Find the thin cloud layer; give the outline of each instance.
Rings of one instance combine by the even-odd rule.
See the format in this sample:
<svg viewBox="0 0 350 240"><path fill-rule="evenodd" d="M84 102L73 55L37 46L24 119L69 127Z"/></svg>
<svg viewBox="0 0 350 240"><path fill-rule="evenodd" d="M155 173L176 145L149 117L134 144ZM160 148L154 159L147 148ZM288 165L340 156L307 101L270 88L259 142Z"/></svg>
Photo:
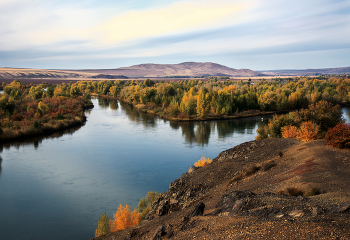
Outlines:
<svg viewBox="0 0 350 240"><path fill-rule="evenodd" d="M31 1L17 0L0 0L0 66L15 67L60 68L108 68L126 66L126 63L137 64L146 62L165 63L176 63L186 61L212 61L236 68L249 68L253 69L338 67L350 65L350 60L345 53L350 53L350 1L312 0L308 1L264 0L243 1L239 0L220 0L216 1L202 0L162 1L154 0L145 2L137 0L120 3L112 1L104 1L102 5L99 1L51 1L35 0ZM298 63L296 55L304 59ZM258 62L265 57L268 61ZM275 60L273 56L280 56Z"/></svg>

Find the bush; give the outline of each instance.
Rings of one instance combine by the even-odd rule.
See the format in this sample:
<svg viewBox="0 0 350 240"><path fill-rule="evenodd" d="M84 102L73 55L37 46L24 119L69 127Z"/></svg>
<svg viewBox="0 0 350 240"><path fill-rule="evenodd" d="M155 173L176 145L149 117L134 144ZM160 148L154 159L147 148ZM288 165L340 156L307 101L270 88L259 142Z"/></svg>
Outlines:
<svg viewBox="0 0 350 240"><path fill-rule="evenodd" d="M282 134L283 138L296 138L298 135L298 131L299 131L297 127L295 126L289 126L291 125L283 127L282 128Z"/></svg>
<svg viewBox="0 0 350 240"><path fill-rule="evenodd" d="M318 195L322 193L321 189L317 187L313 187L305 193L304 196L308 197L311 196Z"/></svg>
<svg viewBox="0 0 350 240"><path fill-rule="evenodd" d="M267 171L276 166L277 166L277 163L276 162L272 160L272 161L269 162L264 165L263 168L264 171Z"/></svg>
<svg viewBox="0 0 350 240"><path fill-rule="evenodd" d="M95 231L95 237L98 237L110 233L109 219L106 214L107 213L103 212L102 213L98 220L98 226L96 230Z"/></svg>
<svg viewBox="0 0 350 240"><path fill-rule="evenodd" d="M341 148L350 148L350 126L346 124L340 123L333 128L329 129L325 137L325 140L328 141L327 145L330 145L334 147Z"/></svg>
<svg viewBox="0 0 350 240"><path fill-rule="evenodd" d="M156 199L161 196L161 193L152 191L148 192L145 198L143 198L139 201L138 208L139 213L141 213L142 220L143 218L144 220L149 211L151 206Z"/></svg>
<svg viewBox="0 0 350 240"><path fill-rule="evenodd" d="M325 101L320 101L314 105L310 104L308 109L302 109L298 111L295 111L285 115L279 115L281 116L274 115L273 119L269 119L268 126L261 127L257 129L257 135L256 139L263 139L268 137L273 138L285 137L286 138L298 138L304 141L309 141L320 137L324 137L326 133L330 128L335 127L339 123L343 122L341 109L338 105L334 106L332 104Z"/></svg>
<svg viewBox="0 0 350 240"><path fill-rule="evenodd" d="M203 155L200 160L199 160L194 164L195 168L203 167L212 162L213 161L208 158L207 160ZM191 172L195 169L191 168L190 167L189 172Z"/></svg>
<svg viewBox="0 0 350 240"><path fill-rule="evenodd" d="M111 232L115 232L121 230L138 225L141 221L141 214L136 211L138 210L131 211L130 207L126 204L124 208L120 203L120 205L117 212L113 214L114 218L110 220L110 228Z"/></svg>
<svg viewBox="0 0 350 240"><path fill-rule="evenodd" d="M299 131L298 132L297 139L299 139L303 141L309 141L314 140L318 138L319 128L317 125L311 122L307 121L302 123Z"/></svg>
<svg viewBox="0 0 350 240"><path fill-rule="evenodd" d="M261 167L259 166L254 166L250 167L245 173L245 176L250 176L254 174L258 171L259 171Z"/></svg>

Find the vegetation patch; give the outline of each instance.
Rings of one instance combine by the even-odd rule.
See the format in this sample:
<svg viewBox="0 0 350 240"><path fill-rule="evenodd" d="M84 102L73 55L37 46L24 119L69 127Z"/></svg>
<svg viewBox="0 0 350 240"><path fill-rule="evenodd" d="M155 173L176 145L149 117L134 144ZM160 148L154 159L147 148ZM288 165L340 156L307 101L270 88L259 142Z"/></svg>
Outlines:
<svg viewBox="0 0 350 240"><path fill-rule="evenodd" d="M84 85L80 84L75 85L71 84L54 85L50 84L30 85L25 85L16 80L4 87L4 93L0 95L0 127L2 130L2 134L0 134L0 142L7 141L11 139L16 139L51 133L72 126L81 125L85 122L86 118L84 114L84 109L93 107L89 93L84 90Z"/></svg>
<svg viewBox="0 0 350 240"><path fill-rule="evenodd" d="M213 161L208 158L206 159L203 155L200 160L198 160L195 164L194 162L194 166L193 166L187 171L190 173L194 171L196 169L201 168L199 167L204 167L212 162Z"/></svg>

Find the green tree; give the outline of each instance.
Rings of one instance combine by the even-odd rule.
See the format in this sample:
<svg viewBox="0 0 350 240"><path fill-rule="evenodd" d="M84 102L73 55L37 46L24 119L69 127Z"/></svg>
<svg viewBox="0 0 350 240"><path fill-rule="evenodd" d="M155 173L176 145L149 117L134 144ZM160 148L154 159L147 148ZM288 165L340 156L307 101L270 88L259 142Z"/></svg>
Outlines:
<svg viewBox="0 0 350 240"><path fill-rule="evenodd" d="M96 230L95 231L95 237L97 237L105 235L111 232L110 231L109 219L104 211L103 211L98 220L98 226Z"/></svg>
<svg viewBox="0 0 350 240"><path fill-rule="evenodd" d="M142 219L146 219L145 218L149 211L151 206L155 200L161 196L161 193L153 191L149 191L146 196L147 197L143 198L139 201L138 208L139 213L141 213L142 217Z"/></svg>

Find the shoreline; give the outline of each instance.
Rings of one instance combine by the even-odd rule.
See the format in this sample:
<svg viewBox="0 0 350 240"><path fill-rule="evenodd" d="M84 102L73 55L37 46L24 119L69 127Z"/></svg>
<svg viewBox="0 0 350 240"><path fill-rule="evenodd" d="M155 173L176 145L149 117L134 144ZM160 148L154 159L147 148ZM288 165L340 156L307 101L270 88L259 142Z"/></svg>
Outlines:
<svg viewBox="0 0 350 240"><path fill-rule="evenodd" d="M16 131L15 133L11 133L10 137L4 138L2 138L2 135L6 133L4 129L4 133L0 135L0 144L5 144L14 142L19 141L24 141L30 139L30 138L43 137L53 134L60 131L75 127L80 127L82 126L86 123L87 119L85 115L82 119L76 120L78 119L70 120L58 120L58 121L54 123L59 125L58 126L54 125L53 126L45 125L43 127L39 127L37 128L31 127L27 129L21 129L24 130L25 131L17 130L13 130L11 131Z"/></svg>
<svg viewBox="0 0 350 240"><path fill-rule="evenodd" d="M94 93L91 93L91 96L118 100L131 105L141 112L157 116L161 118L161 119L178 122L184 122L207 121L214 121L238 119L253 117L277 114L283 114L288 113L295 110L286 110L270 111L250 110L242 112L239 113L231 116L211 116L206 118L194 117L186 118L182 118L166 116L159 114L159 112L164 113L160 111L157 112L153 110L146 107L145 108L146 105L140 103L138 104L134 104L130 102L124 100L118 97L113 97L106 95L102 95Z"/></svg>

